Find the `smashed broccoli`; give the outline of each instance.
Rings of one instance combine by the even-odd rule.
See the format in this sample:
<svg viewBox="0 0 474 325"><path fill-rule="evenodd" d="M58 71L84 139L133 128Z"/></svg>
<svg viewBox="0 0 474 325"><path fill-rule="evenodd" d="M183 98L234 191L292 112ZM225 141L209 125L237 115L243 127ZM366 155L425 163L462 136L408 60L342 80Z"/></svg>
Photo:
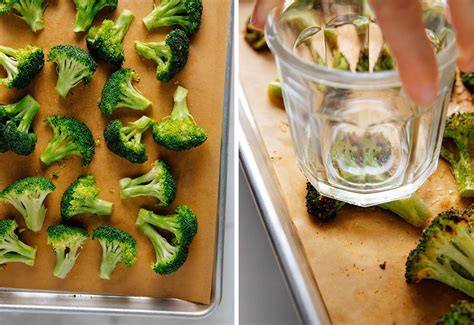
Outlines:
<svg viewBox="0 0 474 325"><path fill-rule="evenodd" d="M472 73L461 73L461 79L463 84L469 92L474 93L474 72L470 72Z"/></svg>
<svg viewBox="0 0 474 325"><path fill-rule="evenodd" d="M267 89L268 93L269 96L274 97L282 98L283 94L282 90L282 86L280 78L276 77L278 78L274 78L269 84Z"/></svg>
<svg viewBox="0 0 474 325"><path fill-rule="evenodd" d="M179 85L174 94L174 104L172 112L170 116L165 118L161 123L155 125L152 130L153 139L159 144L170 150L177 151L187 150L198 146L204 143L207 138L207 132L202 128L197 126L192 116L189 112L187 101L187 90Z"/></svg>
<svg viewBox="0 0 474 325"><path fill-rule="evenodd" d="M138 54L148 59L155 61L157 65L156 75L156 79L164 83L169 82L185 65L188 59L189 47L189 40L185 32L181 30L172 30L167 36L164 42L153 42L145 43L137 41L135 43L135 49Z"/></svg>
<svg viewBox="0 0 474 325"><path fill-rule="evenodd" d="M436 325L470 325L474 324L474 304L465 300L462 300L450 307L453 307L439 319L437 320Z"/></svg>
<svg viewBox="0 0 474 325"><path fill-rule="evenodd" d="M132 81L138 81L139 78L135 71L129 68L123 68L113 73L107 81L102 92L99 107L103 114L107 116L111 115L115 109L124 107L136 110L143 111L151 105L151 101L146 98L133 86Z"/></svg>
<svg viewBox="0 0 474 325"><path fill-rule="evenodd" d="M35 32L44 29L44 12L49 2L48 0L4 0L0 2L0 15L11 13L13 13L18 17L25 21L29 26L33 32Z"/></svg>
<svg viewBox="0 0 474 325"><path fill-rule="evenodd" d="M264 31L260 29L255 28L251 23L250 21L250 17L249 17L245 26L244 34L244 38L249 45L256 51L266 51L270 50L266 42Z"/></svg>
<svg viewBox="0 0 474 325"><path fill-rule="evenodd" d="M45 121L52 129L53 135L44 151L40 156L40 160L44 163L48 165L72 155L80 156L81 160L81 165L84 166L88 165L91 161L95 153L95 143L92 135L88 127L82 122L72 117L60 116L48 116Z"/></svg>
<svg viewBox="0 0 474 325"><path fill-rule="evenodd" d="M168 206L174 199L176 192L176 183L167 164L163 160L158 160L153 163L152 169L143 175L133 179L129 178L124 178L120 180L120 194L122 198L125 198L141 196L149 196L156 197L160 202L160 206Z"/></svg>
<svg viewBox="0 0 474 325"><path fill-rule="evenodd" d="M307 182L306 187L306 204L307 212L312 216L319 222L323 223L335 218L337 212L347 203L340 201L336 200L322 195L316 190L310 182Z"/></svg>
<svg viewBox="0 0 474 325"><path fill-rule="evenodd" d="M88 175L84 176L81 176L72 183L63 194L61 202L61 216L67 220L76 215L81 214L108 215L112 214L113 203L98 198L99 193L99 189L96 183L96 178L92 175Z"/></svg>
<svg viewBox="0 0 474 325"><path fill-rule="evenodd" d="M86 231L81 228L72 227L60 224L50 226L47 230L48 244L51 244L56 254L56 262L54 270L54 275L59 278L64 279L74 266L79 255L80 250L88 238L89 237Z"/></svg>
<svg viewBox="0 0 474 325"><path fill-rule="evenodd" d="M118 4L118 0L73 0L76 8L76 15L74 32L84 32L88 30L92 24L95 17L101 10L109 6L111 10L115 10Z"/></svg>
<svg viewBox="0 0 474 325"><path fill-rule="evenodd" d="M24 243L20 240L15 232L18 226L17 222L14 220L8 219L0 220L0 265L3 265L7 263L16 262L23 263L30 266L34 266L36 254L36 249Z"/></svg>
<svg viewBox="0 0 474 325"><path fill-rule="evenodd" d="M6 86L8 88L15 88L19 89L27 87L36 76L42 69L44 65L44 54L41 48L29 45L24 48L16 49L8 47L0 46L0 64L5 70L8 75L4 78L0 79L0 85Z"/></svg>
<svg viewBox="0 0 474 325"><path fill-rule="evenodd" d="M95 229L92 234L92 239L97 239L102 247L102 255L100 269L100 278L109 280L111 275L118 263L121 263L128 267L132 267L135 263L137 258L137 244L135 239L128 233L119 229L109 226L102 226Z"/></svg>
<svg viewBox="0 0 474 325"><path fill-rule="evenodd" d="M142 141L143 134L156 122L146 116L142 116L141 118L133 122L129 122L127 126L123 126L122 122L118 119L110 121L104 131L104 136L107 147L114 153L121 157L122 157L133 163L143 163L148 160L148 156L146 152L146 145Z"/></svg>
<svg viewBox="0 0 474 325"><path fill-rule="evenodd" d="M48 56L48 61L52 61L56 64L58 77L55 89L61 96L65 98L71 89L77 85L82 81L86 84L89 83L95 73L97 65L91 56L83 49L79 47L70 45L57 45L50 49L50 52Z"/></svg>
<svg viewBox="0 0 474 325"><path fill-rule="evenodd" d="M49 193L52 193L56 187L49 179L41 177L29 177L18 180L9 186L0 193L0 201L6 202L11 204L20 212L24 219L27 228L36 232L41 230L47 210L44 204L44 201Z"/></svg>
<svg viewBox="0 0 474 325"><path fill-rule="evenodd" d="M115 23L110 20L104 20L99 28L94 26L90 29L86 38L86 42L89 49L95 56L105 61L120 65L124 60L124 50L122 42L129 29L131 23L134 18L134 13L127 9L125 9L117 19Z"/></svg>
<svg viewBox="0 0 474 325"><path fill-rule="evenodd" d="M177 25L181 26L189 37L195 34L199 29L201 23L202 7L202 0L161 0L158 5L155 3L154 8L150 14L143 18L143 22L148 30L151 30L160 27Z"/></svg>

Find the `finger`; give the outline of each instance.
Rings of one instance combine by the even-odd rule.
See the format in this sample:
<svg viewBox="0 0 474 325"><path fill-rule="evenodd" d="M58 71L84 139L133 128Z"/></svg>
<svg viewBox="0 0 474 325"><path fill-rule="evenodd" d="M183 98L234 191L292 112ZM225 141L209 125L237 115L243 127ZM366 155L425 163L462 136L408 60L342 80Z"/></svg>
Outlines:
<svg viewBox="0 0 474 325"><path fill-rule="evenodd" d="M282 4L282 0L256 0L251 18L251 23L255 28L264 29L265 25L268 15L272 9Z"/></svg>
<svg viewBox="0 0 474 325"><path fill-rule="evenodd" d="M435 100L438 89L438 83L437 66L432 47L426 35L421 16L421 6L418 1L410 0L393 0L389 1L379 0L371 0L372 6L376 14L377 22L380 26L383 34L396 60L399 73L405 90L409 97L419 104L424 105L429 105Z"/></svg>
<svg viewBox="0 0 474 325"><path fill-rule="evenodd" d="M459 53L457 63L460 69L467 72L474 72L474 21L473 17L474 11L474 0L451 0L449 3L452 20L453 25L456 31L456 36Z"/></svg>

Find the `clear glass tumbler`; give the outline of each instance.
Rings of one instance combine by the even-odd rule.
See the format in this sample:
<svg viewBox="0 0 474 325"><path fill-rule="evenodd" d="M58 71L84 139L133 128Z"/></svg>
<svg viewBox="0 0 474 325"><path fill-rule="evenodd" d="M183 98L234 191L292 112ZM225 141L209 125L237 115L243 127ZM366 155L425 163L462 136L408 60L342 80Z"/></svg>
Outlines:
<svg viewBox="0 0 474 325"><path fill-rule="evenodd" d="M438 30L443 29L444 46L437 52L440 86L436 101L426 107L419 106L409 99L404 92L396 71L370 72L356 72L337 70L309 61L293 49L299 33L288 29L288 25L284 20L284 8L278 8L269 17L265 31L268 44L275 56L283 88L283 95L298 166L318 191L327 196L361 206L375 205L407 197L417 190L437 168L445 120L455 73L456 48L452 30L446 20L434 19ZM326 21L334 20L336 14L347 18L360 13L359 1L304 1L305 5L333 17L325 17ZM338 13L334 13L333 5L337 6Z"/></svg>

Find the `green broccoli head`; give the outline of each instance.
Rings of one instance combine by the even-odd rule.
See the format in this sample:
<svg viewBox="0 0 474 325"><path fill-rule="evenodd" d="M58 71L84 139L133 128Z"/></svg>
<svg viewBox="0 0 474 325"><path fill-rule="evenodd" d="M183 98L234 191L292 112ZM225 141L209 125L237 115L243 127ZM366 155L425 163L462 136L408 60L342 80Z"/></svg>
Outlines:
<svg viewBox="0 0 474 325"><path fill-rule="evenodd" d="M50 226L47 230L48 244L51 244L56 255L56 262L54 270L54 275L59 278L64 279L74 266L79 255L80 250L88 238L89 237L86 231L81 228L72 227L60 224Z"/></svg>
<svg viewBox="0 0 474 325"><path fill-rule="evenodd" d="M199 29L201 23L202 9L202 0L162 0L159 4L155 4L154 8L150 14L143 19L143 22L148 30L152 30L160 27L177 25L181 26L189 37L194 35Z"/></svg>
<svg viewBox="0 0 474 325"><path fill-rule="evenodd" d="M6 14L12 12L18 17L25 21L29 26L33 32L35 32L44 29L44 12L48 4L49 0L2 0L0 3L0 15Z"/></svg>
<svg viewBox="0 0 474 325"><path fill-rule="evenodd" d="M11 204L20 212L24 219L27 228L35 232L40 231L44 221L47 209L44 204L44 201L49 193L53 192L56 187L49 179L41 177L29 177L18 180L9 186L0 193L0 200Z"/></svg>
<svg viewBox="0 0 474 325"><path fill-rule="evenodd" d="M44 65L44 54L42 48L29 45L24 48L16 49L3 46L0 46L0 64L5 70L8 75L4 78L0 79L0 85L4 85L8 88L15 88L19 89L27 87L36 76L42 69Z"/></svg>
<svg viewBox="0 0 474 325"><path fill-rule="evenodd" d="M127 9L125 9L117 19L115 23L110 20L104 20L99 28L93 27L90 29L86 38L87 45L90 51L97 57L105 61L116 64L121 64L124 60L124 50L122 42L127 32L134 17L134 13Z"/></svg>
<svg viewBox="0 0 474 325"><path fill-rule="evenodd" d="M474 304L465 300L461 300L455 304L457 305L452 305L450 310L446 313L439 319L437 320L436 325L470 325L474 324Z"/></svg>
<svg viewBox="0 0 474 325"><path fill-rule="evenodd" d="M118 4L118 0L73 0L76 8L76 16L74 32L84 32L88 30L92 24L95 17L102 9L108 7L112 10L115 10Z"/></svg>
<svg viewBox="0 0 474 325"><path fill-rule="evenodd" d="M98 198L99 194L99 189L96 183L96 178L92 175L85 175L87 176L82 176L72 183L64 193L61 202L61 216L67 220L76 215L81 214L107 215L111 215L113 206L112 202L105 201Z"/></svg>
<svg viewBox="0 0 474 325"><path fill-rule="evenodd" d="M250 17L249 17L245 26L244 34L244 38L249 45L256 51L266 51L270 50L266 42L264 31L260 29L255 28L251 23L250 21Z"/></svg>
<svg viewBox="0 0 474 325"><path fill-rule="evenodd" d="M89 83L95 73L97 64L89 54L83 49L79 47L70 45L57 45L50 49L50 52L48 56L48 61L52 61L56 64L58 77L55 89L61 96L65 98L71 89L77 85L82 81L86 84Z"/></svg>
<svg viewBox="0 0 474 325"><path fill-rule="evenodd" d="M129 178L124 178L120 180L120 193L122 198L136 197L141 196L149 196L156 197L160 202L160 206L168 206L174 199L176 192L176 183L171 173L168 165L163 160L158 160L153 163L152 169L143 175L133 179Z"/></svg>
<svg viewBox="0 0 474 325"><path fill-rule="evenodd" d="M450 163L457 185L460 197L474 197L474 158L471 154L474 143L474 113L457 113L448 117L444 133L443 145L441 151L441 157Z"/></svg>
<svg viewBox="0 0 474 325"><path fill-rule="evenodd" d="M148 59L155 61L157 65L156 75L156 79L164 83L171 81L174 77L185 65L187 61L189 50L189 40L185 32L181 30L172 30L163 42L155 42L145 43L137 41L135 43L136 52L140 55Z"/></svg>
<svg viewBox="0 0 474 325"><path fill-rule="evenodd" d="M128 125L124 127L120 120L111 120L104 131L104 136L107 147L114 153L121 157L122 157L133 163L143 163L149 159L146 152L146 145L141 141L143 135L154 123L154 121L146 116L143 116L136 121L128 123Z"/></svg>
<svg viewBox="0 0 474 325"><path fill-rule="evenodd" d="M36 254L36 249L24 243L20 240L15 232L18 226L17 222L14 220L8 219L0 220L0 266L7 263L16 262L23 263L30 266L34 266Z"/></svg>
<svg viewBox="0 0 474 325"><path fill-rule="evenodd" d="M179 85L174 94L174 106L171 115L158 124L153 127L152 132L154 141L170 150L177 151L187 150L198 146L204 143L207 138L207 132L202 128L197 126L192 116L189 112L187 102L186 100L188 91Z"/></svg>
<svg viewBox="0 0 474 325"><path fill-rule="evenodd" d="M44 121L53 129L53 136L48 143L47 147L41 155L40 158L42 162L48 165L72 155L80 156L82 166L88 165L91 161L95 153L95 143L92 135L88 127L82 122L72 117L60 116L48 116Z"/></svg>
<svg viewBox="0 0 474 325"><path fill-rule="evenodd" d="M438 215L424 231L416 248L411 251L407 259L406 266L405 277L408 283L417 283L424 279L432 279L443 283L463 292L469 296L474 298L474 267L472 262L474 249L474 239L473 232L474 210L468 209L461 211L451 209Z"/></svg>
<svg viewBox="0 0 474 325"><path fill-rule="evenodd" d="M461 73L461 79L463 84L469 92L474 93L474 73L472 72L470 73Z"/></svg>
<svg viewBox="0 0 474 325"><path fill-rule="evenodd" d="M137 257L137 244L135 239L128 233L119 229L109 226L102 226L95 229L92 234L92 239L97 239L102 247L102 256L100 268L100 278L108 280L119 262L129 267L131 267L135 264Z"/></svg>
<svg viewBox="0 0 474 325"><path fill-rule="evenodd" d="M347 203L340 201L336 200L322 195L314 188L310 182L307 182L306 187L307 192L306 195L306 205L307 211L310 215L314 217L317 222L324 223L335 218L337 212Z"/></svg>
<svg viewBox="0 0 474 325"><path fill-rule="evenodd" d="M142 111L151 105L151 101L146 98L132 85L132 81L138 81L139 77L134 70L127 68L123 68L113 73L107 81L102 92L99 107L103 114L107 116L111 115L115 109L123 107L129 108L135 110Z"/></svg>

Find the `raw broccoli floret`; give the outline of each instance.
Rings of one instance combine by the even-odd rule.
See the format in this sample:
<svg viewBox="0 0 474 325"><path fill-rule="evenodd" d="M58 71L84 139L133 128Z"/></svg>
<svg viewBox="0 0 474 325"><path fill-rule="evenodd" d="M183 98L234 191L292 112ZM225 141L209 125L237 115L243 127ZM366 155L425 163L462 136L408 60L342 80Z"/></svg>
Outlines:
<svg viewBox="0 0 474 325"><path fill-rule="evenodd" d="M41 230L47 210L44 204L44 201L49 193L53 192L56 187L49 179L41 177L29 177L18 180L9 186L0 193L0 200L11 204L20 212L24 219L27 228L36 232Z"/></svg>
<svg viewBox="0 0 474 325"><path fill-rule="evenodd" d="M105 130L104 131L104 136L107 146L111 151L119 156L124 158L133 163L143 163L149 159L146 152L146 145L142 141L142 136L155 122L146 116L143 116L136 121L128 123L128 126L123 126L122 122L118 119L110 121Z"/></svg>
<svg viewBox="0 0 474 325"><path fill-rule="evenodd" d="M76 8L76 16L74 32L84 32L88 30L92 24L95 17L101 10L109 6L111 10L115 10L118 4L118 0L73 0Z"/></svg>
<svg viewBox="0 0 474 325"><path fill-rule="evenodd" d="M168 206L174 199L176 192L176 183L171 173L168 165L163 160L158 160L153 163L152 169L143 175L133 179L129 178L124 178L120 180L120 193L122 198L125 198L141 196L149 196L156 197L160 202L160 206Z"/></svg>
<svg viewBox="0 0 474 325"><path fill-rule="evenodd" d="M60 116L48 116L45 121L52 129L53 135L46 148L40 157L41 161L48 165L72 155L80 156L81 160L81 165L84 166L88 165L91 161L95 153L95 143L92 135L88 127L82 122L72 117Z"/></svg>
<svg viewBox="0 0 474 325"><path fill-rule="evenodd" d="M18 226L17 222L14 220L8 219L0 220L0 265L12 262L17 262L26 264L30 266L34 266L36 254L36 249L24 243L20 240L15 232Z"/></svg>
<svg viewBox="0 0 474 325"><path fill-rule="evenodd" d="M452 305L450 310L446 313L439 319L437 320L436 325L470 325L474 324L474 304L465 300L460 300L456 305Z"/></svg>
<svg viewBox="0 0 474 325"><path fill-rule="evenodd" d="M2 0L0 3L0 15L10 13L14 13L18 17L25 21L29 26L33 32L44 29L44 12L48 4L49 0Z"/></svg>
<svg viewBox="0 0 474 325"><path fill-rule="evenodd" d="M36 76L42 69L44 65L44 54L41 48L29 45L24 48L15 49L8 47L0 46L0 64L5 70L8 75L4 78L0 79L0 85L4 85L8 88L16 88L18 89L27 87Z"/></svg>
<svg viewBox="0 0 474 325"><path fill-rule="evenodd" d="M114 24L113 20L103 20L101 27L92 27L89 31L86 40L89 50L96 56L102 60L116 64L121 64L124 60L124 50L122 42L129 29L131 23L134 18L134 13L127 9L125 9L117 19Z"/></svg>
<svg viewBox="0 0 474 325"><path fill-rule="evenodd" d="M458 113L449 116L446 122L446 126L444 132L444 139L441 151L441 157L448 161L451 165L452 169L458 188L458 192L461 197L474 197L474 158L472 155L472 147L474 143L474 113Z"/></svg>
<svg viewBox="0 0 474 325"><path fill-rule="evenodd" d="M64 279L74 266L80 252L80 250L88 238L89 237L86 231L81 228L72 227L60 224L50 226L47 230L48 244L51 244L56 254L56 262L54 270L54 275L59 278Z"/></svg>
<svg viewBox="0 0 474 325"><path fill-rule="evenodd" d="M201 23L202 7L202 0L163 0L158 4L155 3L154 8L150 14L142 19L147 29L150 30L160 27L168 26L179 25L183 28L188 36L194 35L199 29Z"/></svg>
<svg viewBox="0 0 474 325"><path fill-rule="evenodd" d="M157 65L156 75L156 79L164 83L169 82L185 65L187 61L189 50L189 40L185 32L181 30L172 30L167 36L164 42L153 42L145 43L137 41L135 43L136 52L140 55L148 59L155 61Z"/></svg>
<svg viewBox="0 0 474 325"><path fill-rule="evenodd" d="M204 143L207 138L207 134L205 130L197 125L189 111L187 103L187 96L188 90L180 86L179 85L174 94L174 105L171 115L165 118L161 123L154 125L152 132L154 141L170 150L177 151L187 150L198 146Z"/></svg>
<svg viewBox="0 0 474 325"><path fill-rule="evenodd" d="M474 209L468 209L461 211L451 209L438 215L424 231L416 248L410 252L406 264L405 278L408 283L417 283L424 279L431 279L436 280L450 286L463 292L469 296L474 298L474 265L472 262L474 255L474 235L473 231L474 221Z"/></svg>
<svg viewBox="0 0 474 325"><path fill-rule="evenodd" d="M52 47L48 56L48 61L53 61L56 65L58 77L55 89L61 96L65 98L71 89L77 85L82 81L86 84L89 83L95 73L97 65L91 56L83 49L79 47L70 45L57 45L57 46Z"/></svg>
<svg viewBox="0 0 474 325"><path fill-rule="evenodd" d="M99 189L96 183L96 178L92 175L87 175L85 176L81 176L71 184L63 194L61 202L61 216L67 220L76 215L81 214L108 215L112 214L113 203L98 198L99 194Z"/></svg>
<svg viewBox="0 0 474 325"><path fill-rule="evenodd" d="M264 31L260 29L255 28L251 23L250 21L250 17L249 17L246 24L244 32L244 38L249 45L256 51L268 51L269 49L265 38Z"/></svg>
<svg viewBox="0 0 474 325"><path fill-rule="evenodd" d="M474 93L474 73L461 73L461 79L463 83L463 84L469 92Z"/></svg>
<svg viewBox="0 0 474 325"><path fill-rule="evenodd" d="M151 101L146 98L132 85L132 81L139 81L139 78L135 71L129 68L123 68L113 73L107 81L102 92L101 99L99 105L99 107L103 114L107 116L111 115L115 109L124 107L132 109L142 111L151 105Z"/></svg>
<svg viewBox="0 0 474 325"><path fill-rule="evenodd" d="M34 151L37 140L36 134L29 132L34 118L41 106L29 95L26 95L25 97L16 103L3 105L0 104L0 123L2 126L0 129L1 147L3 152L10 150L20 155L29 155Z"/></svg>
<svg viewBox="0 0 474 325"><path fill-rule="evenodd" d="M118 263L122 263L128 267L132 267L135 263L137 258L137 247L136 240L128 233L119 229L109 226L102 226L95 229L92 234L92 239L97 239L102 247L102 255L100 269L100 278L109 280L111 275Z"/></svg>

